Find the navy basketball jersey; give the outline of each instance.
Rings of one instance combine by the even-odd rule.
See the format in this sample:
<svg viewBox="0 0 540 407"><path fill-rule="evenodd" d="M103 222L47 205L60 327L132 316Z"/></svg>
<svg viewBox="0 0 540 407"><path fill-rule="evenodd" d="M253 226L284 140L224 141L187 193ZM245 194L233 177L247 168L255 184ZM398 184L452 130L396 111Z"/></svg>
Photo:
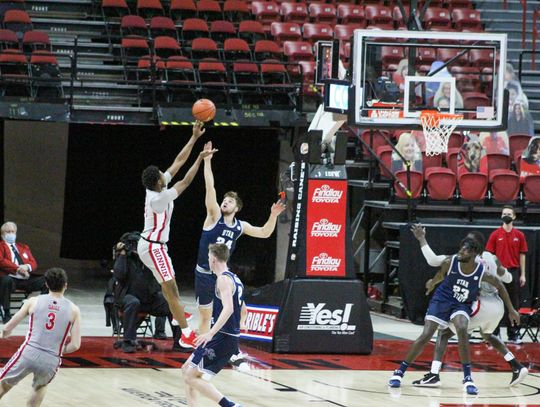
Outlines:
<svg viewBox="0 0 540 407"><path fill-rule="evenodd" d="M446 277L436 290L434 294L434 299L437 298L446 301L462 303L471 303L477 299L479 292L480 283L484 272L484 266L479 263L473 273L466 275L461 272L460 264L455 254L452 258L450 267Z"/></svg>
<svg viewBox="0 0 540 407"><path fill-rule="evenodd" d="M210 244L225 244L229 249L231 255L235 249L236 241L243 233L241 223L236 217L234 223L231 227L225 223L223 216L221 216L214 226L208 229L203 229L200 240L198 253L197 266L206 270L209 270L208 249Z"/></svg>
<svg viewBox="0 0 540 407"><path fill-rule="evenodd" d="M220 330L220 332L230 335L236 336L240 336L240 324L241 312L243 301L243 294L244 286L238 277L230 271L227 271L222 274L232 279L234 285L233 292L233 313ZM223 308L223 304L216 285L216 287L213 301L212 326L218 318Z"/></svg>

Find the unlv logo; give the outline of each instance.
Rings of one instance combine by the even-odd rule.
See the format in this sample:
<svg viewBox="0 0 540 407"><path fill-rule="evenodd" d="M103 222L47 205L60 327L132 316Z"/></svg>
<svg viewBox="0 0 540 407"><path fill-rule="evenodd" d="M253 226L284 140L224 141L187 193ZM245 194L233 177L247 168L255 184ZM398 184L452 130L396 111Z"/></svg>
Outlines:
<svg viewBox="0 0 540 407"><path fill-rule="evenodd" d="M342 226L338 224L334 224L326 219L321 219L317 222L314 222L312 227L311 234L312 237L326 237L337 238Z"/></svg>
<svg viewBox="0 0 540 407"><path fill-rule="evenodd" d="M340 200L343 194L343 191L333 189L329 185L325 184L320 187L321 188L316 188L313 193L312 202L317 203L339 203Z"/></svg>

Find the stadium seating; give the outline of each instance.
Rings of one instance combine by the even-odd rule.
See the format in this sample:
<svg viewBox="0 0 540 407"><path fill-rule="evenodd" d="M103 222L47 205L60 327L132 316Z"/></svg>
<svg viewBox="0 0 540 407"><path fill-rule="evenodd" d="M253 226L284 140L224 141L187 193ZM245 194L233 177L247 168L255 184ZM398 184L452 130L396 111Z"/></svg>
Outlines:
<svg viewBox="0 0 540 407"><path fill-rule="evenodd" d="M117 18L121 17L130 13L129 8L125 0L102 0L101 8L102 12L103 19L107 20L110 18Z"/></svg>
<svg viewBox="0 0 540 407"><path fill-rule="evenodd" d="M191 18L184 20L182 28L182 41L189 43L195 38L204 37L209 37L209 27L205 20L200 19L196 18Z"/></svg>
<svg viewBox="0 0 540 407"><path fill-rule="evenodd" d="M459 176L458 181L459 186L460 190L461 198L468 201L483 201L486 195L488 187L488 175L478 172L472 173L465 173Z"/></svg>
<svg viewBox="0 0 540 407"><path fill-rule="evenodd" d="M283 60L283 54L281 49L277 43L273 41L267 40L260 40L255 43L254 51L253 49L254 58L259 61L267 59L272 59Z"/></svg>
<svg viewBox="0 0 540 407"><path fill-rule="evenodd" d="M164 15L164 10L162 5L159 0L137 0L137 7L136 5L137 14L145 18L150 18L157 15Z"/></svg>
<svg viewBox="0 0 540 407"><path fill-rule="evenodd" d="M442 28L446 29L451 28L451 16L449 11L450 10L438 7L434 7L431 5L426 11L424 15L423 22L427 30L432 29L435 27Z"/></svg>
<svg viewBox="0 0 540 407"><path fill-rule="evenodd" d="M304 40L314 43L318 41L327 41L332 40L334 36L332 27L328 24L319 23L305 23L303 26L303 36Z"/></svg>
<svg viewBox="0 0 540 407"><path fill-rule="evenodd" d="M153 43L154 54L162 58L168 58L172 56L180 56L181 52L180 46L177 40L171 37L165 36L161 36L154 38L154 45Z"/></svg>
<svg viewBox="0 0 540 407"><path fill-rule="evenodd" d="M255 17L256 20L260 22L263 26L265 31L269 33L271 23L275 21L279 21L280 17L278 4L273 1L253 1L251 7L252 5L252 13Z"/></svg>
<svg viewBox="0 0 540 407"><path fill-rule="evenodd" d="M150 33L153 38L160 36L167 36L175 38L178 42L179 39L177 31L175 26L173 20L168 17L160 16L156 16L151 19L149 26Z"/></svg>
<svg viewBox="0 0 540 407"><path fill-rule="evenodd" d="M241 21L239 25L238 32L239 37L244 39L250 43L254 44L258 40L266 39L266 36L263 25L260 22L247 20L248 21Z"/></svg>
<svg viewBox="0 0 540 407"><path fill-rule="evenodd" d="M492 170L506 169L510 169L510 163L511 159L508 155L500 153L487 153L488 172L490 175Z"/></svg>
<svg viewBox="0 0 540 407"><path fill-rule="evenodd" d="M197 17L197 9L194 0L171 0L170 7L170 15L173 20L177 20L181 21Z"/></svg>
<svg viewBox="0 0 540 407"><path fill-rule="evenodd" d="M437 200L448 200L453 198L456 187L456 176L454 172L448 168L440 167L431 167L429 168L424 168L425 179L427 180L426 186L427 192L430 199Z"/></svg>
<svg viewBox="0 0 540 407"><path fill-rule="evenodd" d="M234 22L238 22L249 19L251 14L248 4L241 0L226 0L223 5L223 13L226 20Z"/></svg>
<svg viewBox="0 0 540 407"><path fill-rule="evenodd" d="M408 199L409 196L406 192L403 187L407 188L407 171L403 170L404 171L398 171L394 174L396 178L394 182L394 186L395 196L400 199ZM423 187L423 173L415 171L410 171L410 198L413 199L417 199L420 197Z"/></svg>
<svg viewBox="0 0 540 407"><path fill-rule="evenodd" d="M211 21L222 20L223 16L220 4L215 0L199 0L196 2L197 14L198 18L204 19L207 21Z"/></svg>
<svg viewBox="0 0 540 407"><path fill-rule="evenodd" d="M121 18L120 32L122 37L135 36L139 36L145 38L149 38L148 32L148 28L145 21L141 16L133 15L127 15Z"/></svg>
<svg viewBox="0 0 540 407"><path fill-rule="evenodd" d="M243 60L241 59L251 60L251 51L248 44L245 40L237 38L229 38L225 40L223 48L225 59L230 60Z"/></svg>
<svg viewBox="0 0 540 407"><path fill-rule="evenodd" d="M337 20L336 10L335 6L331 4L319 3L311 3L308 8L309 12L309 16L312 22L317 23L325 23L335 25Z"/></svg>
<svg viewBox="0 0 540 407"><path fill-rule="evenodd" d="M525 200L531 203L540 203L540 175L530 175L525 178L523 187L524 195Z"/></svg>
<svg viewBox="0 0 540 407"><path fill-rule="evenodd" d="M509 143L510 157L515 157L516 152L525 150L527 147L531 138L531 136L527 134L510 134L509 137Z"/></svg>
<svg viewBox="0 0 540 407"><path fill-rule="evenodd" d="M389 170L385 169L379 162L379 166L381 177L386 178L391 178L392 176L391 172L389 172L392 166L392 156L393 150L391 146L387 145L381 145L376 149L377 155L381 161Z"/></svg>
<svg viewBox="0 0 540 407"><path fill-rule="evenodd" d="M520 188L519 176L514 171L507 169L494 169L489 171L489 181L491 184L491 190L494 201L504 202L514 201L517 198Z"/></svg>
<svg viewBox="0 0 540 407"><path fill-rule="evenodd" d="M364 9L362 6L353 4L339 4L337 8L337 17L340 24L357 24L362 28L366 28L366 21Z"/></svg>
<svg viewBox="0 0 540 407"><path fill-rule="evenodd" d="M279 44L281 44L285 41L300 41L302 38L302 33L300 25L296 23L289 22L285 23L279 22L272 22L270 32L275 41Z"/></svg>
<svg viewBox="0 0 540 407"><path fill-rule="evenodd" d="M210 37L219 44L223 44L227 39L231 38L236 37L236 30L233 23L229 21L221 20L211 21L210 28Z"/></svg>
<svg viewBox="0 0 540 407"><path fill-rule="evenodd" d="M284 22L303 24L308 18L308 14L307 5L304 3L299 3L285 2L280 4L280 14Z"/></svg>
<svg viewBox="0 0 540 407"><path fill-rule="evenodd" d="M480 12L476 10L467 8L465 9L459 9L455 8L457 9L453 9L451 14L454 27L459 30L464 31L483 31L483 29L480 16Z"/></svg>

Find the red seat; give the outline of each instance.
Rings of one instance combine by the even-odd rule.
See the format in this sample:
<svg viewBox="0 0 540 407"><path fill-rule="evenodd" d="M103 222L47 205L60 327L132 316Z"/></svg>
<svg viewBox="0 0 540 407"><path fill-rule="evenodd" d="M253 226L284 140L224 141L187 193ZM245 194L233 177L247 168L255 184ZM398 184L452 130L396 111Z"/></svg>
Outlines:
<svg viewBox="0 0 540 407"><path fill-rule="evenodd" d="M339 39L340 40L349 42L354 33L354 30L357 29L366 28L361 25L357 24L350 24L346 25L338 24L334 26L334 35L335 39Z"/></svg>
<svg viewBox="0 0 540 407"><path fill-rule="evenodd" d="M148 38L148 29L145 20L141 16L135 15L127 15L121 18L120 32L123 37L132 36L138 36Z"/></svg>
<svg viewBox="0 0 540 407"><path fill-rule="evenodd" d="M485 197L487 191L488 185L488 178L486 174L478 172L473 173L466 173L462 174L459 178L459 185L461 194L461 198L468 201L483 201Z"/></svg>
<svg viewBox="0 0 540 407"><path fill-rule="evenodd" d="M420 195L422 191L423 185L423 173L415 171L410 171L410 196L403 188L403 187L407 188L407 171L403 170L401 171L397 171L394 175L398 179L394 181L394 190L397 198L402 199L408 199L409 197L412 199L417 199Z"/></svg>
<svg viewBox="0 0 540 407"><path fill-rule="evenodd" d="M5 49L15 49L19 48L19 41L17 37L16 33L11 30L5 29L0 29L0 46L2 50Z"/></svg>
<svg viewBox="0 0 540 407"><path fill-rule="evenodd" d="M365 14L368 26L376 26L381 28L393 29L393 21L391 9L388 7L380 5L375 5L371 4L365 6Z"/></svg>
<svg viewBox="0 0 540 407"><path fill-rule="evenodd" d="M219 3L215 0L198 0L196 4L197 10L197 14L198 18L201 18L210 21L222 20L223 16L221 8Z"/></svg>
<svg viewBox="0 0 540 407"><path fill-rule="evenodd" d="M125 0L102 0L101 8L104 21L109 17L121 17L130 13L129 8Z"/></svg>
<svg viewBox="0 0 540 407"><path fill-rule="evenodd" d="M151 19L149 27L153 38L160 36L169 36L175 38L177 41L178 39L176 28L174 23L172 19L168 17L160 16L156 16Z"/></svg>
<svg viewBox="0 0 540 407"><path fill-rule="evenodd" d="M525 178L524 185L524 196L526 201L533 203L540 203L540 175L530 175Z"/></svg>
<svg viewBox="0 0 540 407"><path fill-rule="evenodd" d="M435 48L417 48L416 55L416 65L419 66L426 66L428 70L431 66L432 63L436 60L437 60L437 52Z"/></svg>
<svg viewBox="0 0 540 407"><path fill-rule="evenodd" d="M393 150L391 146L387 145L382 145L377 148L376 152L381 161L379 166L381 177L386 178L392 178L392 175L390 171L392 167L392 156ZM388 170L384 168L381 164L381 162L388 168Z"/></svg>
<svg viewBox="0 0 540 407"><path fill-rule="evenodd" d="M494 58L494 54L493 50L485 49L471 49L469 52L469 60L471 65L477 68L485 68L483 67L492 68L493 66Z"/></svg>
<svg viewBox="0 0 540 407"><path fill-rule="evenodd" d="M463 144L464 138L462 134L454 132L450 135L447 146L448 146L448 149L455 148L460 148Z"/></svg>
<svg viewBox="0 0 540 407"><path fill-rule="evenodd" d="M519 192L520 186L519 176L514 171L507 169L495 169L489 171L489 180L491 184L491 189L494 201L506 202L515 200Z"/></svg>
<svg viewBox="0 0 540 407"><path fill-rule="evenodd" d="M399 63L404 57L403 51L403 47L391 46L381 46L381 58L383 70L387 69L389 65L395 64L399 64Z"/></svg>
<svg viewBox="0 0 540 407"><path fill-rule="evenodd" d="M3 26L5 29L9 29L15 32L24 32L33 30L32 22L30 17L26 11L22 10L15 9L11 9L6 11L4 15Z"/></svg>
<svg viewBox="0 0 540 407"><path fill-rule="evenodd" d="M462 94L464 106L465 109L472 110L476 111L477 107L484 106L491 106L491 102L489 98L485 94L477 92L468 92L463 94Z"/></svg>
<svg viewBox="0 0 540 407"><path fill-rule="evenodd" d="M358 24L362 26L363 29L366 25L366 20L363 6L359 5L351 4L340 4L337 8L337 15L338 19L341 24Z"/></svg>
<svg viewBox="0 0 540 407"><path fill-rule="evenodd" d="M447 165L447 167L453 171L456 175L458 172L458 156L460 152L461 148L461 145L460 147L450 148L449 147L445 158Z"/></svg>
<svg viewBox="0 0 540 407"><path fill-rule="evenodd" d="M229 38L236 37L236 30L233 23L229 21L218 20L216 21L212 21L210 25L210 35L212 39L221 44Z"/></svg>
<svg viewBox="0 0 540 407"><path fill-rule="evenodd" d="M195 85L195 71L192 63L188 59L187 57L181 56L173 56L166 61L166 70L167 80L169 83L180 84Z"/></svg>
<svg viewBox="0 0 540 407"><path fill-rule="evenodd" d="M360 137L364 143L368 145L374 152L377 152L378 148L382 146L388 145L388 142L385 137L383 131L375 130L364 130L360 135ZM364 158L369 158L370 152L366 149L364 149ZM371 131L374 134L371 137Z"/></svg>
<svg viewBox="0 0 540 407"><path fill-rule="evenodd" d="M427 169L435 167L435 168L439 168L442 167L442 155L439 154L437 155L428 156L424 151L422 154L422 163L424 174L425 174Z"/></svg>
<svg viewBox="0 0 540 407"><path fill-rule="evenodd" d="M254 52L254 56L256 60L261 61L267 59L274 59L283 60L283 53L277 43L273 41L267 40L260 40L255 43Z"/></svg>
<svg viewBox="0 0 540 407"><path fill-rule="evenodd" d="M427 182L426 186L429 197L434 200L450 200L454 195L456 184L456 176L454 172L448 168L438 167L431 167L424 170L425 178Z"/></svg>
<svg viewBox="0 0 540 407"><path fill-rule="evenodd" d="M303 26L303 36L304 40L314 43L314 42L323 40L328 41L333 39L333 31L332 27L328 24L320 23L305 23Z"/></svg>
<svg viewBox="0 0 540 407"><path fill-rule="evenodd" d="M521 150L522 151L526 149L527 148L531 138L531 136L527 134L511 134L513 135L509 135L509 145L510 155L511 157L515 157L516 152Z"/></svg>
<svg viewBox="0 0 540 407"><path fill-rule="evenodd" d="M279 7L276 2L272 1L253 1L252 4L252 14L254 15L256 20L260 22L263 26L265 31L270 31L270 27L271 23L275 21L279 21Z"/></svg>
<svg viewBox="0 0 540 407"><path fill-rule="evenodd" d="M296 61L305 60L313 60L314 56L312 47L310 43L301 41L285 41L283 44L283 51L285 55L292 62Z"/></svg>
<svg viewBox="0 0 540 407"><path fill-rule="evenodd" d="M159 0L137 0L137 14L145 18L150 18L157 15L164 15L164 10Z"/></svg>
<svg viewBox="0 0 540 407"><path fill-rule="evenodd" d="M149 48L147 40L142 38L123 38L121 41L121 49L124 59L124 63L131 62L132 58L136 57L138 62L139 57L146 55L149 55Z"/></svg>
<svg viewBox="0 0 540 407"><path fill-rule="evenodd" d="M392 18L394 22L395 27L398 28L402 27L406 27L401 10L399 6L395 5L392 10ZM410 6L408 5L404 5L404 10L407 16L411 15L410 14Z"/></svg>
<svg viewBox="0 0 540 407"><path fill-rule="evenodd" d="M300 67L300 72L302 76L303 80L304 85L312 84L314 82L315 74L315 62L313 61L299 61L298 63Z"/></svg>
<svg viewBox="0 0 540 407"><path fill-rule="evenodd" d="M30 59L30 64L37 64L46 65L44 64L58 65L58 63L57 59L50 51L46 50L39 50L32 52Z"/></svg>
<svg viewBox="0 0 540 407"><path fill-rule="evenodd" d="M51 44L49 35L45 32L34 30L32 31L28 31L24 33L23 38L23 47L26 51L43 50L47 50L51 51Z"/></svg>
<svg viewBox="0 0 540 407"><path fill-rule="evenodd" d="M285 41L298 41L302 39L302 34L301 29L299 24L290 22L285 23L277 22L273 22L271 25L271 29L270 31L275 40L278 44L282 44Z"/></svg>
<svg viewBox="0 0 540 407"><path fill-rule="evenodd" d="M241 21L238 29L239 37L244 39L250 43L254 43L259 40L267 38L263 26L259 21L253 21L247 20L249 21Z"/></svg>
<svg viewBox="0 0 540 407"><path fill-rule="evenodd" d="M191 53L192 59L213 58L218 58L219 56L218 51L218 47L215 41L211 39L207 38L194 38L191 44Z"/></svg>
<svg viewBox="0 0 540 407"><path fill-rule="evenodd" d="M223 6L224 18L231 21L236 22L243 21L241 20L249 19L251 13L248 4L241 0L226 0Z"/></svg>
<svg viewBox="0 0 540 407"><path fill-rule="evenodd" d="M262 63L260 68L261 74L262 82L267 85L272 84L284 84L289 82L287 70L283 64L279 61L271 60L267 60Z"/></svg>
<svg viewBox="0 0 540 407"><path fill-rule="evenodd" d="M226 69L223 63L219 61L214 59L209 58L203 60L199 63L198 70L201 83L206 86L211 86L221 91L225 92L226 90L225 86L227 81Z"/></svg>
<svg viewBox="0 0 540 407"><path fill-rule="evenodd" d="M139 59L137 67L137 80L147 81L152 82L152 59L148 56L144 56ZM162 74L165 70L165 62L155 55L153 59L154 63L155 80L160 82L163 78Z"/></svg>
<svg viewBox="0 0 540 407"><path fill-rule="evenodd" d="M471 1L469 0L445 0L446 6L451 10L458 8L464 8L473 9L473 5Z"/></svg>
<svg viewBox="0 0 540 407"><path fill-rule="evenodd" d="M204 20L196 18L191 18L183 21L182 32L182 37L183 41L190 42L192 39L202 37L209 37L209 29L208 24Z"/></svg>
<svg viewBox="0 0 540 407"><path fill-rule="evenodd" d="M233 62L233 75L234 83L239 84L259 84L259 69L256 63L252 62L244 61L239 62Z"/></svg>
<svg viewBox="0 0 540 407"><path fill-rule="evenodd" d="M481 88L481 79L479 74L455 74L457 90L461 93L474 92L480 92Z"/></svg>
<svg viewBox="0 0 540 407"><path fill-rule="evenodd" d="M285 2L280 4L280 14L282 17L284 22L303 24L308 18L308 14L307 5L304 3L297 3Z"/></svg>
<svg viewBox="0 0 540 407"><path fill-rule="evenodd" d="M331 4L319 3L311 3L308 8L310 17L312 22L317 23L327 23L335 26L337 19L336 10L335 6Z"/></svg>
<svg viewBox="0 0 540 407"><path fill-rule="evenodd" d="M195 18L197 14L197 9L194 0L171 0L170 7L170 14L172 19L181 21L193 18Z"/></svg>
<svg viewBox="0 0 540 407"><path fill-rule="evenodd" d="M144 70L143 69L149 70L151 67L151 60L150 56L144 56L139 59L138 64L138 69ZM164 70L166 67L165 61L158 57L154 57L154 65L156 70Z"/></svg>
<svg viewBox="0 0 540 407"><path fill-rule="evenodd" d="M450 28L451 26L451 16L449 11L450 10L438 7L434 7L430 6L425 12L423 20L424 24L424 28L429 30L435 27Z"/></svg>
<svg viewBox="0 0 540 407"><path fill-rule="evenodd" d="M174 55L181 55L181 50L177 40L171 37L165 36L159 36L154 39L154 54L162 58L168 58Z"/></svg>
<svg viewBox="0 0 540 407"><path fill-rule="evenodd" d="M451 59L456 57L461 51L461 49L453 48L438 48L437 55L437 59L445 62ZM468 56L465 54L459 57L452 62L451 65L459 65L463 66L469 64Z"/></svg>
<svg viewBox="0 0 540 407"><path fill-rule="evenodd" d="M229 60L246 59L251 59L251 51L248 44L245 40L238 38L229 38L225 40L223 48L224 52L225 59Z"/></svg>
<svg viewBox="0 0 540 407"><path fill-rule="evenodd" d="M487 155L488 171L490 175L492 170L504 169L510 169L510 158L508 155L499 153L488 153Z"/></svg>
<svg viewBox="0 0 540 407"><path fill-rule="evenodd" d="M451 14L453 23L455 28L459 30L476 31L483 31L480 14L479 10L470 9L453 9Z"/></svg>

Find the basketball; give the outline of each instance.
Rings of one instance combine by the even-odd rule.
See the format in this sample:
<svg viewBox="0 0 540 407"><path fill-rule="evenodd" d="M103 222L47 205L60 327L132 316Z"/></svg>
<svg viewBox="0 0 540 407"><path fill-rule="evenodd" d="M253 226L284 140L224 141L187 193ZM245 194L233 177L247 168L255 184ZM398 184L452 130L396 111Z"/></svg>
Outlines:
<svg viewBox="0 0 540 407"><path fill-rule="evenodd" d="M195 119L203 122L207 122L211 120L215 117L216 109L215 105L211 100L207 99L200 99L194 103L192 109L192 113Z"/></svg>

